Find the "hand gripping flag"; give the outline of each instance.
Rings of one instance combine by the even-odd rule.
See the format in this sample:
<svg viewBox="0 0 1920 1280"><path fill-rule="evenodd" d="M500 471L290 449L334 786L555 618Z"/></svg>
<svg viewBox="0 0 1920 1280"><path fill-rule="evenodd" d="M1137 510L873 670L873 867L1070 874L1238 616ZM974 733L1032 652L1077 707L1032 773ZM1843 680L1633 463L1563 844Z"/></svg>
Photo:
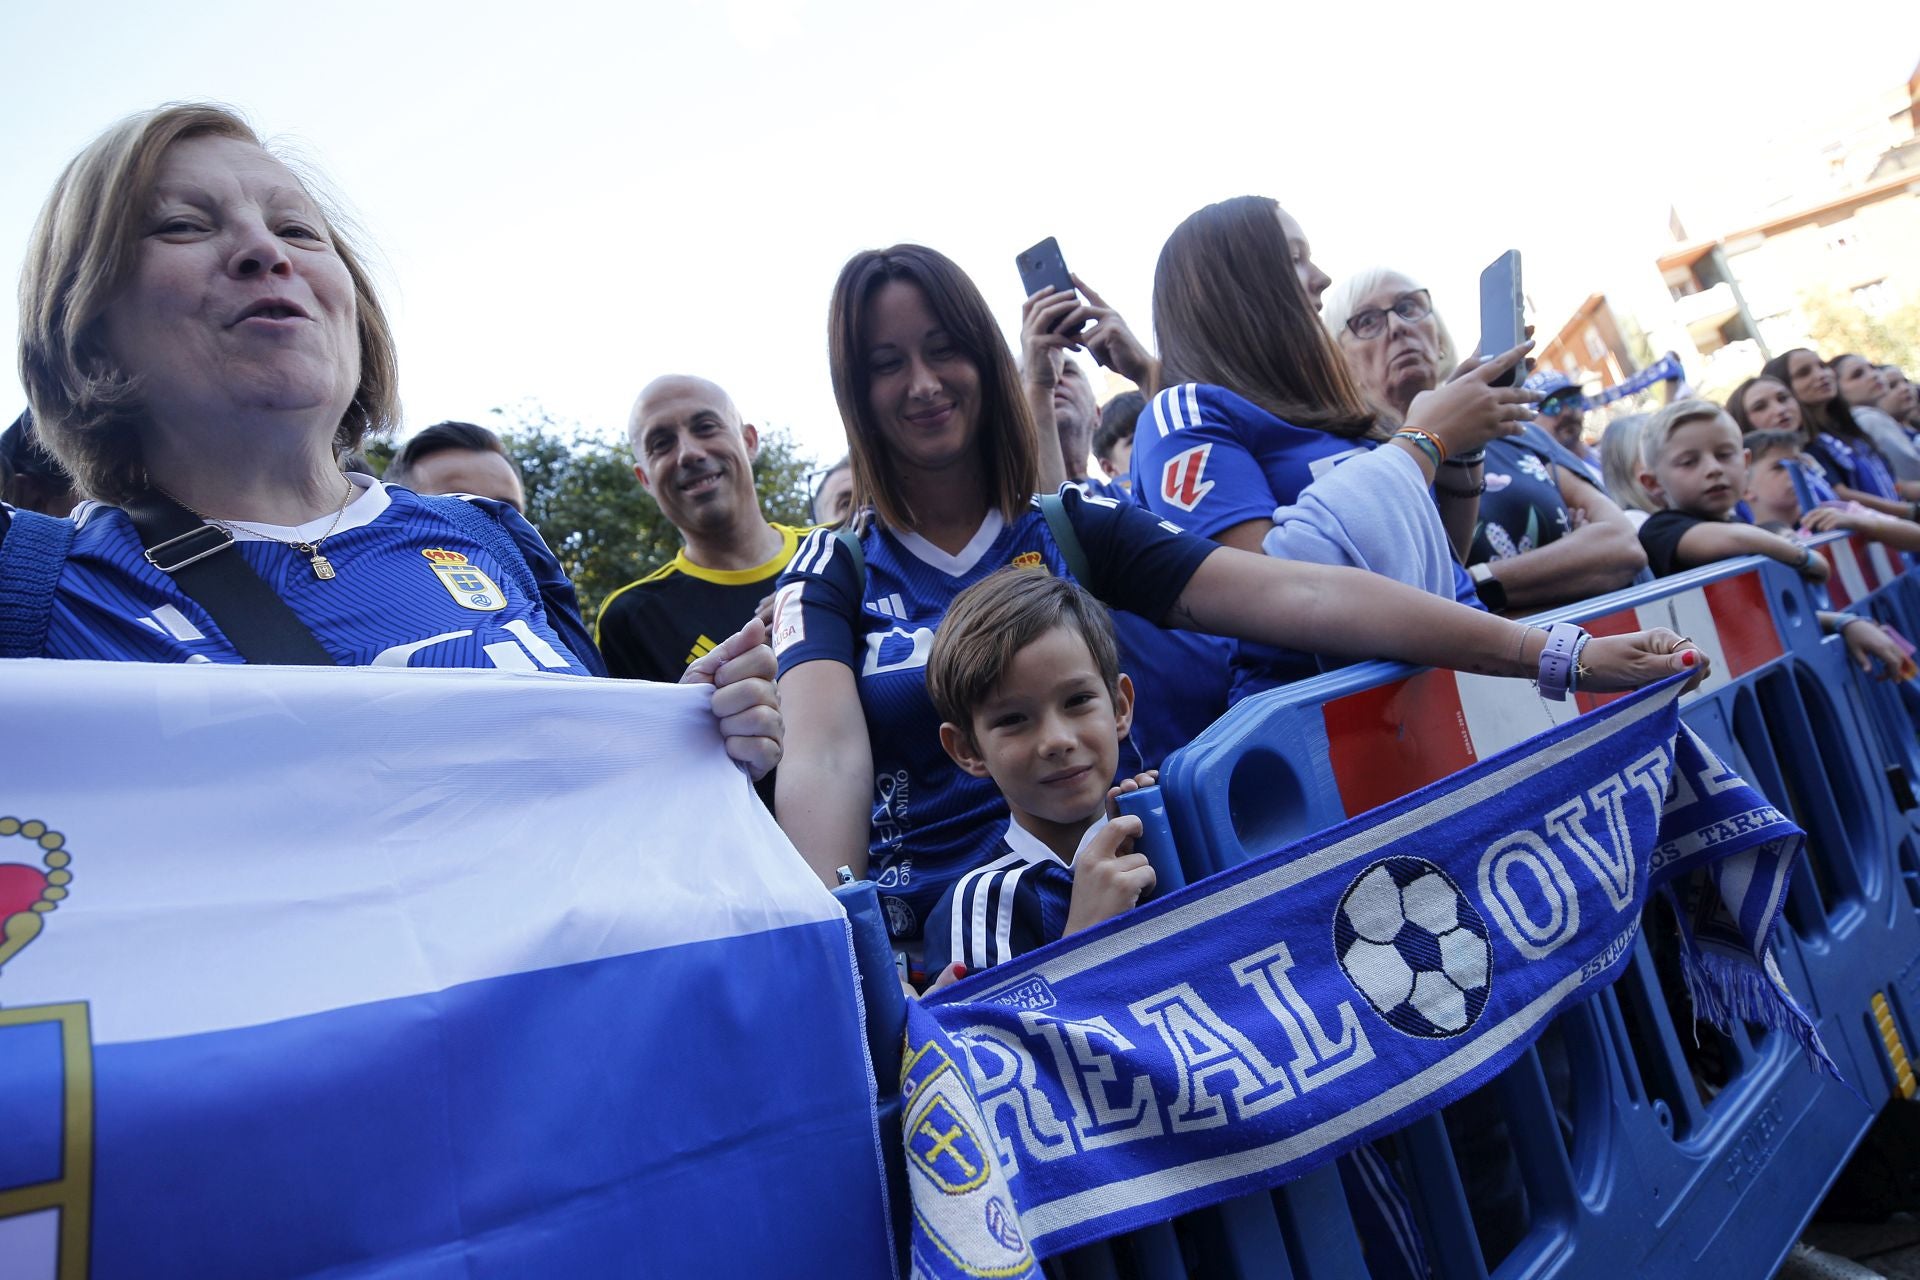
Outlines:
<svg viewBox="0 0 1920 1280"><path fill-rule="evenodd" d="M1683 964L1700 1013L1724 1025L1733 1016L1784 1029L1831 1072L1814 1027L1788 993L1769 949L1802 833L1678 721L1680 676L1552 729L1423 790L909 1004L903 1095L916 1276L1019 1276L1037 1273L1035 1258L1286 1181L1478 1089L1517 1057L1558 1012L1611 982L1628 962L1650 890L1680 887Z"/></svg>
<svg viewBox="0 0 1920 1280"><path fill-rule="evenodd" d="M846 918L798 857L720 746L702 689L531 674L14 661L0 674L0 1274L8 1280L76 1280L80 1277L886 1276L894 1267L874 1099Z"/></svg>

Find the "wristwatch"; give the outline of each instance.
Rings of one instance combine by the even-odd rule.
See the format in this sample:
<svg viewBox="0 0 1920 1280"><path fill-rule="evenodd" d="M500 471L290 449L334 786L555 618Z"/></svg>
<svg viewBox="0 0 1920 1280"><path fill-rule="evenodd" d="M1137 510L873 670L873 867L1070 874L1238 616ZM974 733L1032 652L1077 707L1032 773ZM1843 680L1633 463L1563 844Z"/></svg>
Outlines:
<svg viewBox="0 0 1920 1280"><path fill-rule="evenodd" d="M1469 567L1468 573L1474 582L1477 596L1489 611L1496 613L1504 612L1508 606L1508 597L1505 587L1494 574L1491 562L1482 561Z"/></svg>

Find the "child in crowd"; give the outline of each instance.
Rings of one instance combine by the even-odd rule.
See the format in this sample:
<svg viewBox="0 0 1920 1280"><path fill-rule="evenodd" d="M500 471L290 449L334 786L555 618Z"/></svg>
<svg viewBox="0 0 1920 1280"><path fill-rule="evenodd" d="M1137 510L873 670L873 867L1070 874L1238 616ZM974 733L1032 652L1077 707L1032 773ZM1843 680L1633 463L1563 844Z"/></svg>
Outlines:
<svg viewBox="0 0 1920 1280"><path fill-rule="evenodd" d="M1749 453L1735 421L1719 407L1705 400L1688 399L1665 406L1651 417L1643 430L1641 487L1664 508L1648 518L1639 533L1657 577L1743 555L1761 555L1788 565L1815 582L1825 581L1831 571L1825 559L1793 538L1738 519L1734 510L1745 492L1759 520L1780 509L1773 487L1783 481L1792 499L1791 475L1778 468L1779 443L1798 446L1794 433L1753 433L1784 438L1782 442L1769 442L1774 474L1762 468L1757 490L1749 484ZM1818 616L1827 633L1844 635L1850 658L1862 671L1883 678L1911 679L1916 673L1914 662L1881 626L1857 615L1822 610Z"/></svg>
<svg viewBox="0 0 1920 1280"><path fill-rule="evenodd" d="M1746 488L1748 458L1737 423L1719 406L1702 399L1684 399L1665 406L1651 416L1642 431L1639 484L1661 508L1640 527L1640 538L1655 576L1666 576L1716 561L1749 554L1765 556L1787 565L1814 581L1825 581L1830 571L1826 561L1802 543L1737 519L1735 511Z"/></svg>
<svg viewBox="0 0 1920 1280"><path fill-rule="evenodd" d="M927 689L941 718L940 742L957 766L974 777L991 778L1012 811L1001 854L962 876L947 889L926 923L926 971L946 980L993 965L1123 913L1155 886L1153 869L1131 846L1143 828L1137 818L1111 816L1117 795L1156 781L1149 772L1110 787L1132 716L1133 688L1122 672L1106 607L1070 580L1027 568L1009 566L957 595L934 639L926 674Z"/></svg>
<svg viewBox="0 0 1920 1280"><path fill-rule="evenodd" d="M1798 527L1814 533L1842 530L1854 532L1904 551L1920 552L1920 524L1877 512L1855 504L1824 504L1805 512L1794 483L1793 469L1810 465L1802 453L1800 433L1790 431L1752 431L1743 440L1750 459L1745 497L1759 526L1787 531Z"/></svg>

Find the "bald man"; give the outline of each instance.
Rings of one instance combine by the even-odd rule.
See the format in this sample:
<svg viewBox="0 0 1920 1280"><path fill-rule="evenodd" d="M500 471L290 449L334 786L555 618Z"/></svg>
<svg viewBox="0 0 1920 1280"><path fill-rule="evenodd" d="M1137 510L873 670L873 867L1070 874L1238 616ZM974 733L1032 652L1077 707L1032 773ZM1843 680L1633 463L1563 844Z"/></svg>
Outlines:
<svg viewBox="0 0 1920 1280"><path fill-rule="evenodd" d="M687 666L746 623L795 552L799 530L767 521L760 510L752 469L758 450L758 429L745 421L724 389L703 378L671 374L652 381L641 393L630 416L629 437L636 461L635 476L680 534L684 545L668 565L612 594L602 606L595 636L612 676L676 682Z"/></svg>

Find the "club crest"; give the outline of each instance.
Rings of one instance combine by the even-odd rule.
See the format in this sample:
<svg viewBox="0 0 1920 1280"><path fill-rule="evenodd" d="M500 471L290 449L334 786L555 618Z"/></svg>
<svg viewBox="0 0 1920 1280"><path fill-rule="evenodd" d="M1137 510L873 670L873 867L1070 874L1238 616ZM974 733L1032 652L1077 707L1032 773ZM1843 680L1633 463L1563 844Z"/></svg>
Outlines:
<svg viewBox="0 0 1920 1280"><path fill-rule="evenodd" d="M22 820L11 816L0 819L0 891L0 970L42 932L47 918L69 894L71 854L64 848L64 837L37 820ZM26 842L26 857L37 857L42 866L12 860L18 849L7 836Z"/></svg>
<svg viewBox="0 0 1920 1280"><path fill-rule="evenodd" d="M488 575L472 564L464 554L440 548L427 548L421 553L429 562L436 577L458 605L465 609L487 612L505 609L506 601L504 594Z"/></svg>

